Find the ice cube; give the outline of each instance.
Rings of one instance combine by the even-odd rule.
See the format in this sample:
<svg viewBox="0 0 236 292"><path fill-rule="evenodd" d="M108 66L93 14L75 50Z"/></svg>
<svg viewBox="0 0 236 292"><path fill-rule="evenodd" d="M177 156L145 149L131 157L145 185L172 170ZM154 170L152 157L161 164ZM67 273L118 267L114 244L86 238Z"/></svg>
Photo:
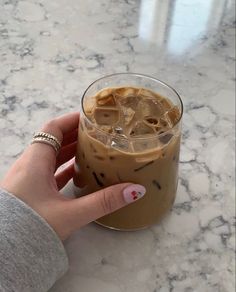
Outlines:
<svg viewBox="0 0 236 292"><path fill-rule="evenodd" d="M163 118L160 118L160 125L163 127L161 128L166 128L168 125L168 123L165 117L161 117Z"/></svg>
<svg viewBox="0 0 236 292"><path fill-rule="evenodd" d="M140 152L144 151L148 149L148 141L143 139L140 140L142 141L133 141L132 143L132 147L134 152Z"/></svg>
<svg viewBox="0 0 236 292"><path fill-rule="evenodd" d="M91 121L84 119L84 125L87 130L88 131L92 131L94 129L91 123Z"/></svg>
<svg viewBox="0 0 236 292"><path fill-rule="evenodd" d="M138 95L146 98L149 97L147 98L152 98L156 99L157 98L157 94L156 94L153 92L147 89L143 88L142 88L138 91Z"/></svg>
<svg viewBox="0 0 236 292"><path fill-rule="evenodd" d="M153 135L155 136L145 136L141 139L136 139L132 140L132 147L134 152L145 152L145 156L148 156L146 157L148 160L149 154L149 150L153 150L156 149L161 146L161 144L157 136Z"/></svg>
<svg viewBox="0 0 236 292"><path fill-rule="evenodd" d="M129 143L127 139L119 137L114 137L116 138L112 138L111 145L112 148L123 151L128 151L129 149Z"/></svg>
<svg viewBox="0 0 236 292"><path fill-rule="evenodd" d="M178 121L180 117L180 112L177 106L175 106L173 107L164 114L165 119L167 122L169 127L172 128Z"/></svg>
<svg viewBox="0 0 236 292"><path fill-rule="evenodd" d="M118 123L119 117L119 110L116 108L101 108L97 107L94 111L94 116L95 120L98 125L114 125L117 121Z"/></svg>
<svg viewBox="0 0 236 292"><path fill-rule="evenodd" d="M152 116L156 118L160 117L163 113L163 108L159 100L155 99L146 98L141 100L140 101L138 105L139 110L138 110L141 115L145 118L146 117Z"/></svg>
<svg viewBox="0 0 236 292"><path fill-rule="evenodd" d="M105 145L107 145L107 144L109 140L109 136L104 133L105 134L101 133L97 133L96 137L96 141L97 139L99 141Z"/></svg>
<svg viewBox="0 0 236 292"><path fill-rule="evenodd" d="M118 126L114 127L114 132L117 134L121 134L122 135L123 134L123 130L122 127Z"/></svg>
<svg viewBox="0 0 236 292"><path fill-rule="evenodd" d="M129 108L125 107L122 107L122 111L124 116L124 122L126 126L130 124L133 119L135 115L135 111L132 108L128 107Z"/></svg>
<svg viewBox="0 0 236 292"><path fill-rule="evenodd" d="M165 111L170 109L172 106L171 100L170 102L167 98L163 98L161 99L160 100L161 105L162 103L163 108Z"/></svg>
<svg viewBox="0 0 236 292"><path fill-rule="evenodd" d="M173 134L167 132L167 133L160 134L162 135L159 137L160 142L164 144L170 143L169 142L173 136Z"/></svg>
<svg viewBox="0 0 236 292"><path fill-rule="evenodd" d="M121 106L124 107L133 109L135 111L138 105L139 99L140 98L134 95L130 95L132 96L121 97L118 99L120 100L118 100Z"/></svg>
<svg viewBox="0 0 236 292"><path fill-rule="evenodd" d="M84 107L84 111L86 116L92 121L93 121L93 113L95 104L90 100L89 100L85 102Z"/></svg>
<svg viewBox="0 0 236 292"><path fill-rule="evenodd" d="M103 125L99 127L101 128L100 129L105 132L110 133L114 132L113 131L112 126L108 125Z"/></svg>
<svg viewBox="0 0 236 292"><path fill-rule="evenodd" d="M139 100L139 98L137 94L138 93L138 89L136 88L130 88L126 87L128 88L119 88L115 89L114 93L119 104L123 107L132 108L130 109L136 110Z"/></svg>
<svg viewBox="0 0 236 292"><path fill-rule="evenodd" d="M136 96L137 96L137 95L139 91L139 89L138 88L126 87L119 87L121 88L116 88L114 92L114 94L121 97Z"/></svg>
<svg viewBox="0 0 236 292"><path fill-rule="evenodd" d="M151 134L155 133L155 130L151 127L144 123L139 121L139 123L138 121L132 129L131 128L130 135L131 137L147 135L147 134Z"/></svg>
<svg viewBox="0 0 236 292"><path fill-rule="evenodd" d="M163 127L161 123L160 124L160 120L159 118L151 117L146 117L143 121L144 123L153 128L154 128L155 131L158 132L163 129Z"/></svg>
<svg viewBox="0 0 236 292"><path fill-rule="evenodd" d="M145 117L144 119L144 123L148 124L146 125L155 126L156 127L159 123L159 119L155 117L149 116L151 117Z"/></svg>
<svg viewBox="0 0 236 292"><path fill-rule="evenodd" d="M109 89L105 90L98 94L96 98L97 102L97 105L100 106L115 106L116 104L115 98L114 97L112 93L112 90L107 90Z"/></svg>
<svg viewBox="0 0 236 292"><path fill-rule="evenodd" d="M110 144L110 136L105 133L103 133L97 130L92 130L94 131L89 131L88 134L91 138L92 142L90 143L89 143L91 151L91 152L98 153L104 155L106 154L105 150L106 149L102 147L98 147L97 149L98 143L99 142L105 145L107 145L109 142Z"/></svg>

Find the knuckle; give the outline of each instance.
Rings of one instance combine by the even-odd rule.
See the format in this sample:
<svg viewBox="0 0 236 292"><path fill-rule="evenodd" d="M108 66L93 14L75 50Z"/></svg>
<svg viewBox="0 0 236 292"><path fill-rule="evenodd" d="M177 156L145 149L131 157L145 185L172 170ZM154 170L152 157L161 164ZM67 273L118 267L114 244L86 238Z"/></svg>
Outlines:
<svg viewBox="0 0 236 292"><path fill-rule="evenodd" d="M111 190L107 189L103 189L102 191L101 200L101 206L104 213L104 214L108 214L114 211L115 209L116 203L113 195L112 194Z"/></svg>
<svg viewBox="0 0 236 292"><path fill-rule="evenodd" d="M59 125L58 122L57 118L50 120L44 124L41 130L44 132L54 135L55 137L61 141L63 140L63 135L62 130L61 130Z"/></svg>

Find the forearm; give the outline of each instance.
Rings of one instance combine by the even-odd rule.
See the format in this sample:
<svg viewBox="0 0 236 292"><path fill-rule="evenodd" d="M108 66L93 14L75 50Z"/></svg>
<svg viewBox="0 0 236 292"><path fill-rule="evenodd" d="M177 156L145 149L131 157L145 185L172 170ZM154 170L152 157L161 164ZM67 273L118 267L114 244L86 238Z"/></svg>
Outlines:
<svg viewBox="0 0 236 292"><path fill-rule="evenodd" d="M54 283L58 279L64 274L68 267L68 260L62 243L52 228L48 225L46 221L33 210L19 199L3 190L0 189L0 291L36 292L41 291L47 291Z"/></svg>

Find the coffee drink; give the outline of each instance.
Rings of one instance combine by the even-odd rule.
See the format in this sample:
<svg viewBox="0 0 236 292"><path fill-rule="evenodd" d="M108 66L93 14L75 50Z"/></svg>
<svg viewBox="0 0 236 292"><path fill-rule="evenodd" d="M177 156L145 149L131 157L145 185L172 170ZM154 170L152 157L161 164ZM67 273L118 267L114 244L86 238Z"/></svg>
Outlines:
<svg viewBox="0 0 236 292"><path fill-rule="evenodd" d="M132 230L139 229L160 221L172 206L175 198L177 184L180 143L180 129L181 109L169 99L151 90L140 87L128 86L124 87L112 87L104 88L88 99L83 102L83 114L80 121L78 145L76 161L87 187L85 192L89 193L114 184L124 182L131 182L144 185L147 191L143 198L111 214L105 216L97 220L98 223L111 228L125 230Z"/></svg>

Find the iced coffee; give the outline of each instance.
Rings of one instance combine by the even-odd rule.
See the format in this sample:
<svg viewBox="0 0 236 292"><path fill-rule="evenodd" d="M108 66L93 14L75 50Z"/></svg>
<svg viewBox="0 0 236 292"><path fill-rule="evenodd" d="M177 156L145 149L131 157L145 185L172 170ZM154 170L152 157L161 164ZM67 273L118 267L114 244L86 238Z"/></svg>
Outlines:
<svg viewBox="0 0 236 292"><path fill-rule="evenodd" d="M148 88L133 86L104 87L88 98L83 99L83 113L80 121L78 145L76 161L87 187L85 192L89 193L114 184L124 182L131 182L144 185L147 191L145 196L139 200L111 214L96 220L100 224L111 228L123 230L133 230L142 228L158 222L166 214L173 204L175 197L177 185L179 152L180 148L180 121L182 113L182 104L174 104L172 100Z"/></svg>

